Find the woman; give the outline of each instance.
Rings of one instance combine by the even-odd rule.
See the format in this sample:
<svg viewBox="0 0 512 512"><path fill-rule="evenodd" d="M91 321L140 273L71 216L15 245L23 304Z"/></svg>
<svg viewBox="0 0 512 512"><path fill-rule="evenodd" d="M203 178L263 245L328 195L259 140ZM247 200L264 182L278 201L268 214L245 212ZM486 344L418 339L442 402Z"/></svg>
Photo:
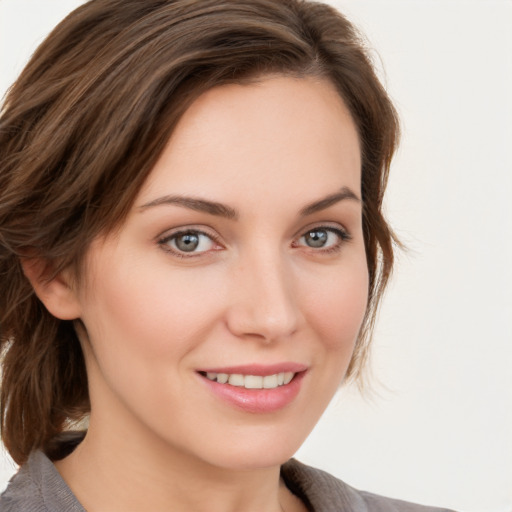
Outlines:
<svg viewBox="0 0 512 512"><path fill-rule="evenodd" d="M0 270L6 292L0 300L3 351L2 438L13 459L22 466L0 501L1 510L220 510L225 511L428 510L417 506L354 490L333 477L289 459L305 439L343 380L361 378L376 309L393 265L392 236L380 209L388 171L399 133L395 111L373 71L354 28L331 7L303 1L245 1L92 0L67 17L43 43L9 93L0 123ZM77 422L89 415L87 433L77 433Z"/></svg>

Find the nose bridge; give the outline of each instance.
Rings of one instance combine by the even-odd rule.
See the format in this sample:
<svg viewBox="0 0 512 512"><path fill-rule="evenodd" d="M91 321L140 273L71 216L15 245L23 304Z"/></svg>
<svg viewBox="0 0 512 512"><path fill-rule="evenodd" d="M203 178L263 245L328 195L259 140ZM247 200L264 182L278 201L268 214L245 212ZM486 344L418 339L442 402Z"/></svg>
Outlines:
<svg viewBox="0 0 512 512"><path fill-rule="evenodd" d="M237 291L234 298L230 314L230 328L239 335L257 335L269 341L288 336L294 332L297 326L299 314L293 290L293 278L292 271L284 255L275 247L264 247L260 246L258 250L254 250L240 260L235 271L236 278L235 287Z"/></svg>

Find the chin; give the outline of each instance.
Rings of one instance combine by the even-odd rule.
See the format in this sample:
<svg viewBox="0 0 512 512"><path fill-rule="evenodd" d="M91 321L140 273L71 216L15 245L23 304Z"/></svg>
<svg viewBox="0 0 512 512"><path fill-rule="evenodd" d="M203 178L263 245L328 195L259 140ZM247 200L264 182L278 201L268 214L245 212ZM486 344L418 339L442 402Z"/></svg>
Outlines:
<svg viewBox="0 0 512 512"><path fill-rule="evenodd" d="M291 458L301 446L309 432L293 432L289 428L282 432L254 432L250 435L234 436L223 446L218 444L214 452L208 446L210 453L208 457L210 464L226 469L239 470L254 470L281 466Z"/></svg>
<svg viewBox="0 0 512 512"><path fill-rule="evenodd" d="M292 457L296 450L292 451L279 453L268 453L241 452L235 453L231 456L226 456L216 462L215 466L226 470L245 471L259 470L279 467L288 461Z"/></svg>

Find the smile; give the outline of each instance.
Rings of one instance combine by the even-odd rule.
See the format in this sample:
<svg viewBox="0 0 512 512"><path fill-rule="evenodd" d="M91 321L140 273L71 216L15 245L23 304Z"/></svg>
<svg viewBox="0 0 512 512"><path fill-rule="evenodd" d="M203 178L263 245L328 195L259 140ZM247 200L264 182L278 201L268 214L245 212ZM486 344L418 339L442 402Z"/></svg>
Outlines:
<svg viewBox="0 0 512 512"><path fill-rule="evenodd" d="M257 375L230 374L224 373L206 372L205 375L209 380L223 384L227 384L238 387L242 387L246 389L273 389L290 383L295 375L295 372L280 372L275 374L263 376Z"/></svg>
<svg viewBox="0 0 512 512"><path fill-rule="evenodd" d="M274 413L287 407L295 400L303 385L304 379L309 369L308 365L292 362L283 362L267 365L251 364L210 368L204 368L196 370L206 388L219 400L231 407L254 414Z"/></svg>

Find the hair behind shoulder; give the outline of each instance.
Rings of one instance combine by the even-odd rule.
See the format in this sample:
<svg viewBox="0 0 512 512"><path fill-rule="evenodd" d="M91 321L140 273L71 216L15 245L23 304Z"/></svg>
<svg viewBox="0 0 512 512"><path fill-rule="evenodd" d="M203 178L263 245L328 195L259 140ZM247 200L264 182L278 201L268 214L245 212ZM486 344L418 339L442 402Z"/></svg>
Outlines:
<svg viewBox="0 0 512 512"><path fill-rule="evenodd" d="M0 116L0 273L3 282L0 297L0 341L2 348L1 428L3 441L15 461L22 464L33 449L49 449L51 439L64 430L68 421L80 419L89 409L87 377L81 348L72 322L57 320L41 304L24 275L20 261L33 253L48 262L55 274L66 267L74 269L79 280L84 254L92 240L120 225L184 111L204 91L226 83L244 83L270 73L325 77L334 83L352 115L359 132L362 151L363 224L370 281L368 310L348 375L358 377L366 359L373 320L393 263L392 234L380 210L390 163L398 138L397 113L375 74L358 33L344 17L328 5L302 0L97 0L92 0L71 13L43 42L9 92Z"/></svg>

